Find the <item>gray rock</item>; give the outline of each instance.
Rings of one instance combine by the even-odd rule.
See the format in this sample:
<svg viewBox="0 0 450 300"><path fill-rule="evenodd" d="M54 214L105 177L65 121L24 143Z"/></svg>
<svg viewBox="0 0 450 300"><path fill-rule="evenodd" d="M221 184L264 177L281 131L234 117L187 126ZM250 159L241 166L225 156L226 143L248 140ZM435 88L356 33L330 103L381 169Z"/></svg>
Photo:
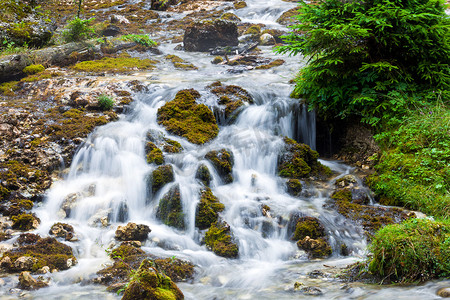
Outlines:
<svg viewBox="0 0 450 300"><path fill-rule="evenodd" d="M224 21L219 19L212 22L197 22L190 26L188 26L184 34L183 42L185 51L192 51L207 52L219 46L238 46L238 34L237 25L233 22Z"/></svg>

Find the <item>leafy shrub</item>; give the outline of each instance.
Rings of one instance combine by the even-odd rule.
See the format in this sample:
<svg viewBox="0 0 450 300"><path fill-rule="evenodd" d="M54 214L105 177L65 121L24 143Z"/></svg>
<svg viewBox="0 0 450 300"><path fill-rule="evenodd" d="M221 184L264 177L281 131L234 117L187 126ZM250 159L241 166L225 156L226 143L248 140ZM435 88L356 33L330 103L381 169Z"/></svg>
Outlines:
<svg viewBox="0 0 450 300"><path fill-rule="evenodd" d="M103 94L98 97L98 103L99 107L103 110L108 110L112 109L114 105L114 101L110 96Z"/></svg>
<svg viewBox="0 0 450 300"><path fill-rule="evenodd" d="M353 1L327 0L310 5L301 0L297 17L298 24L292 26L293 32L284 38L288 45L279 47L278 51L284 53L301 54L309 58L308 65L301 70L296 80L295 94L306 98L310 108L317 108L318 112L326 117L340 117L357 116L369 124L379 124L381 120L403 115L410 108L415 105L422 105L425 100L436 101L436 98L425 98L418 92L436 90L447 90L450 86L450 18L446 15L444 5L439 0L407 0L403 1L385 0Z"/></svg>
<svg viewBox="0 0 450 300"><path fill-rule="evenodd" d="M157 43L150 39L148 35L142 34L128 34L130 35L125 35L121 37L122 40L127 41L134 42L138 44L142 45L146 47L152 47L157 45Z"/></svg>
<svg viewBox="0 0 450 300"><path fill-rule="evenodd" d="M80 19L79 17L75 17L73 20L69 21L67 26L64 28L66 28L62 33L63 38L65 42L75 42L87 39L94 36L95 30L91 26L91 22L93 22L95 18L85 19Z"/></svg>

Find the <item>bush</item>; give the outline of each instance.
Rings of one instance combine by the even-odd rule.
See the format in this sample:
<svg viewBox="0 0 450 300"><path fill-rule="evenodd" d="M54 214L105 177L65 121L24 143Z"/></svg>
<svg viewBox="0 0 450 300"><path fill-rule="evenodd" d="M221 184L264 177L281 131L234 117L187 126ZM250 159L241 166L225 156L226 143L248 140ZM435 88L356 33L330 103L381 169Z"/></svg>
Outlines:
<svg viewBox="0 0 450 300"><path fill-rule="evenodd" d="M450 86L450 19L446 14L443 2L439 0L382 0L354 1L328 0L309 5L301 0L297 17L298 24L292 26L293 32L284 39L289 44L278 48L278 52L304 55L309 58L308 65L301 70L296 80L295 94L306 98L310 109L315 108L325 117L341 117L356 116L371 124L379 124L381 120L402 116L411 106L424 104L425 100L436 101L436 98L425 98L417 93L424 91L426 95L431 90L448 90Z"/></svg>
<svg viewBox="0 0 450 300"><path fill-rule="evenodd" d="M380 230L375 236L370 248L373 253L373 257L369 265L370 271L384 280L403 283L417 281L423 281L434 278L441 277L445 277L450 275L450 222L439 222L423 219L411 219L401 224L389 225Z"/></svg>
<svg viewBox="0 0 450 300"><path fill-rule="evenodd" d="M87 39L93 37L96 31L89 25L96 19L92 18L83 20L76 16L73 20L69 21L68 25L64 28L66 28L62 33L63 38L65 42L75 42Z"/></svg>
<svg viewBox="0 0 450 300"><path fill-rule="evenodd" d="M114 100L110 96L103 94L98 97L98 103L99 107L103 110L109 110L113 108L114 104Z"/></svg>

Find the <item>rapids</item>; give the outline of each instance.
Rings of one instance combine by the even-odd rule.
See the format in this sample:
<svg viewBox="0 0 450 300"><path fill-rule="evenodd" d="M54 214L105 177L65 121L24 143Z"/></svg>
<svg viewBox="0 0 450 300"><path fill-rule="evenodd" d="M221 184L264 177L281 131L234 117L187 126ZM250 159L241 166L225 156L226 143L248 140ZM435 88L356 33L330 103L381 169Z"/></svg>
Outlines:
<svg viewBox="0 0 450 300"><path fill-rule="evenodd" d="M283 180L276 176L277 156L282 145L282 137L287 136L315 147L315 118L289 97L292 87L288 82L303 63L300 57L290 57L273 54L271 47L262 47L261 57L286 59L285 64L275 69L228 72L233 67L211 64L212 57L205 53L190 53L172 50L176 45L160 45L162 53L173 53L196 65L200 70L178 71L168 64L157 72L135 74L136 78L148 85L149 91L133 94L134 102L118 121L97 128L78 151L64 180L55 182L47 194L45 202L34 210L42 222L36 233L46 236L53 223L62 222L72 224L80 241L71 244L79 263L69 270L49 275L52 279L50 287L22 295L27 299L121 299L116 294L105 292L105 287L85 283L99 270L111 261L106 254L113 244L115 228L129 221L148 225L152 230L142 249L149 253L163 257L175 257L191 261L197 267L194 282L178 284L187 299L301 299L311 297L292 290L296 281L320 288L324 294L316 299L434 299L437 288L445 282L430 282L423 286L407 287L385 287L357 284L347 285L334 279L311 279L307 274L316 269L334 271L336 266L344 266L358 260L366 254L366 242L361 229L325 206L335 179L319 186L310 185L300 198L293 198L286 193ZM176 92L184 88L195 88L203 95L198 101L212 107L213 98L204 87L217 80L241 86L250 92L256 103L246 107L232 125L221 124L218 137L204 145L192 145L184 139L170 134L155 122L157 109L173 98ZM239 259L228 259L218 257L201 244L201 235L194 225L195 209L199 199L200 185L194 177L197 167L202 163L207 165L212 173L212 191L226 207L221 217L229 223L239 246ZM318 217L325 226L335 254L327 260L311 260L289 239L287 225L290 216L295 213ZM149 131L160 133L181 143L184 149L180 154L166 154L166 162L174 166L175 182L168 185L154 196L147 191L148 175L155 167L146 163L144 151L146 135ZM175 184L179 183L185 216L186 230L180 231L162 224L155 217L158 200ZM248 0L248 7L233 12L247 22L261 23L280 28L275 19L296 4L277 0L266 1ZM208 151L226 148L233 152L235 163L233 169L234 183L224 185L204 156ZM72 193L79 193L79 200L68 219L62 219L59 210L65 198ZM320 161L341 176L354 173L354 169L339 162ZM268 225L259 208L263 203L270 206L273 217ZM0 299L22 298L21 292L10 294L5 287L0 292ZM340 257L338 247L344 242L351 252L350 257ZM109 216L110 223L105 228L101 223L104 216ZM7 278L6 286L13 286L16 278ZM121 80L115 76L110 80ZM148 54L157 59L158 55Z"/></svg>

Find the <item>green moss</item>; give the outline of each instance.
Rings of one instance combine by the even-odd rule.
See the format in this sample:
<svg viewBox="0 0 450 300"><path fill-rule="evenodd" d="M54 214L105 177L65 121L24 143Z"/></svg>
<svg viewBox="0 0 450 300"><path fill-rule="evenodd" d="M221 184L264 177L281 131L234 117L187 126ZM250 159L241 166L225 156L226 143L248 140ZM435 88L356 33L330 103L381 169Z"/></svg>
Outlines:
<svg viewBox="0 0 450 300"><path fill-rule="evenodd" d="M293 240L297 240L295 241L301 240L308 236L313 239L315 239L325 237L325 230L323 226L319 221L317 218L309 217L302 217L297 220L296 228L294 233Z"/></svg>
<svg viewBox="0 0 450 300"><path fill-rule="evenodd" d="M327 167L318 162L318 153L305 144L300 144L293 140L286 137L284 140L285 145L284 149L278 159L277 167L279 176L287 178L296 179L305 178L311 176L318 176L324 178L331 176L331 170Z"/></svg>
<svg viewBox="0 0 450 300"><path fill-rule="evenodd" d="M164 224L180 229L185 229L184 215L183 210L180 192L178 184L177 186L171 188L169 192L160 200L158 208L156 215Z"/></svg>
<svg viewBox="0 0 450 300"><path fill-rule="evenodd" d="M327 241L323 238L313 239L308 238L310 237L305 237L304 239L300 240L297 242L297 246L307 252L309 257L312 258L321 258L330 256L332 254L332 250L330 246Z"/></svg>
<svg viewBox="0 0 450 300"><path fill-rule="evenodd" d="M286 184L287 188L287 193L295 197L299 196L302 190L302 184L299 179L289 179Z"/></svg>
<svg viewBox="0 0 450 300"><path fill-rule="evenodd" d="M0 185L0 202L8 199L8 198L10 194L10 190Z"/></svg>
<svg viewBox="0 0 450 300"><path fill-rule="evenodd" d="M165 152L172 153L178 153L182 152L183 148L179 142L170 139L164 138L165 144L163 145L163 149Z"/></svg>
<svg viewBox="0 0 450 300"><path fill-rule="evenodd" d="M173 167L170 165L162 165L164 166L160 166L152 172L151 181L151 185L152 193L155 194L165 185L170 182L174 181Z"/></svg>
<svg viewBox="0 0 450 300"><path fill-rule="evenodd" d="M31 230L36 228L32 225L37 221L38 223L39 221L40 220L31 214L19 214L21 215L12 216L11 219L13 222L12 228L15 229L23 231Z"/></svg>
<svg viewBox="0 0 450 300"><path fill-rule="evenodd" d="M214 116L211 110L204 104L196 104L195 99L199 96L198 92L191 90L183 90L178 92L174 100L166 103L165 105L158 109L157 118L158 123L166 128L171 133L187 138L188 141L195 144L202 144L216 137L219 130Z"/></svg>
<svg viewBox="0 0 450 300"><path fill-rule="evenodd" d="M232 169L234 162L234 160L231 152L225 149L222 149L218 151L213 150L209 152L204 157L211 162L214 166L224 182L229 183L233 182Z"/></svg>
<svg viewBox="0 0 450 300"><path fill-rule="evenodd" d="M440 277L446 277L450 276L450 224L448 220L443 222L434 221L425 219L412 219L400 224L387 226L378 231L373 240L370 249L373 253L373 257L370 262L369 269L372 273L388 282L399 282L404 283L408 282L423 281Z"/></svg>
<svg viewBox="0 0 450 300"><path fill-rule="evenodd" d="M110 257L115 260L119 260L124 262L127 263L131 263L133 262L140 257L143 257L145 254L145 252L139 248L138 248L126 243L122 243L120 246L114 249L110 252Z"/></svg>
<svg viewBox="0 0 450 300"><path fill-rule="evenodd" d="M217 56L210 62L213 64L218 64L223 62L224 60L221 56Z"/></svg>
<svg viewBox="0 0 450 300"><path fill-rule="evenodd" d="M45 266L49 266L50 269L65 270L69 268L67 264L68 259L72 259L72 264L76 264L76 260L73 255L71 247L59 242L55 239L50 237L42 238L34 234L23 234L18 238L19 248L5 252L4 255L10 257L13 263L18 258L22 256L29 256L35 258L36 262L29 271L36 271ZM9 271L16 271L13 266Z"/></svg>
<svg viewBox="0 0 450 300"><path fill-rule="evenodd" d="M198 168L196 172L195 178L201 181L205 186L209 186L211 179L212 179L211 176L210 172L207 166L203 164L201 164Z"/></svg>
<svg viewBox="0 0 450 300"><path fill-rule="evenodd" d="M147 160L147 163L152 164L150 163L155 163L156 165L160 165L164 164L164 159L162 151L153 143L152 142L148 142L146 146L145 150L147 154L146 156Z"/></svg>
<svg viewBox="0 0 450 300"><path fill-rule="evenodd" d="M212 93L219 97L218 103L225 106L225 117L228 118L233 117L233 119L237 117L236 113L238 108L242 106L246 103L250 104L254 102L250 94L244 89L238 86L234 85L223 85L219 80L210 85L209 87Z"/></svg>
<svg viewBox="0 0 450 300"><path fill-rule="evenodd" d="M214 196L210 188L207 188L203 190L202 189L200 201L198 205L196 210L195 221L195 225L200 229L206 229L210 227L214 223L218 220L218 213L224 210L225 206L221 203L220 203L218 198Z"/></svg>
<svg viewBox="0 0 450 300"><path fill-rule="evenodd" d="M26 210L31 210L33 208L34 204L31 200L25 199L23 199L18 201L18 206Z"/></svg>
<svg viewBox="0 0 450 300"><path fill-rule="evenodd" d="M188 279L192 279L194 274L194 266L192 263L175 258L167 258L165 259L156 259L153 261L157 269L161 272L168 276L172 281L176 282L185 281Z"/></svg>
<svg viewBox="0 0 450 300"><path fill-rule="evenodd" d="M277 59L267 64L261 65L254 68L256 69L268 69L282 65L286 62L285 61L281 59Z"/></svg>
<svg viewBox="0 0 450 300"><path fill-rule="evenodd" d="M256 35L260 35L261 34L261 30L260 26L256 25L253 25L251 26L246 30L244 34Z"/></svg>
<svg viewBox="0 0 450 300"><path fill-rule="evenodd" d="M225 13L220 16L220 19L226 20L228 21L239 22L242 20L239 17L232 13L228 12Z"/></svg>
<svg viewBox="0 0 450 300"><path fill-rule="evenodd" d="M25 74L30 75L35 74L41 72L45 70L45 68L44 66L40 64L35 64L37 65L30 65L24 68L23 71Z"/></svg>
<svg viewBox="0 0 450 300"><path fill-rule="evenodd" d="M181 58L175 55L166 55L165 58L170 61L171 61L175 68L179 69L188 70L197 70L198 68L192 64L187 62Z"/></svg>
<svg viewBox="0 0 450 300"><path fill-rule="evenodd" d="M145 259L141 264L137 271L132 276L131 280L126 289L122 298L122 300L149 299L174 300L181 300L185 298L182 293L170 278L161 273L154 267L154 263L150 260Z"/></svg>
<svg viewBox="0 0 450 300"><path fill-rule="evenodd" d="M237 9L241 9L247 7L247 5L245 1L238 1L234 2L234 8Z"/></svg>
<svg viewBox="0 0 450 300"><path fill-rule="evenodd" d="M228 224L224 222L216 221L218 222L213 223L205 235L205 244L212 249L213 252L219 256L230 258L236 258L239 252L237 244L232 241L231 232L230 228Z"/></svg>
<svg viewBox="0 0 450 300"><path fill-rule="evenodd" d="M114 58L106 57L99 60L79 62L71 68L78 71L91 72L129 72L135 70L149 70L154 69L157 62L149 59L143 59L127 57L120 57Z"/></svg>
<svg viewBox="0 0 450 300"><path fill-rule="evenodd" d="M13 96L15 95L15 91L19 90L20 88L18 85L19 82L17 81L11 81L9 82L1 83L0 86L0 93L6 96Z"/></svg>

